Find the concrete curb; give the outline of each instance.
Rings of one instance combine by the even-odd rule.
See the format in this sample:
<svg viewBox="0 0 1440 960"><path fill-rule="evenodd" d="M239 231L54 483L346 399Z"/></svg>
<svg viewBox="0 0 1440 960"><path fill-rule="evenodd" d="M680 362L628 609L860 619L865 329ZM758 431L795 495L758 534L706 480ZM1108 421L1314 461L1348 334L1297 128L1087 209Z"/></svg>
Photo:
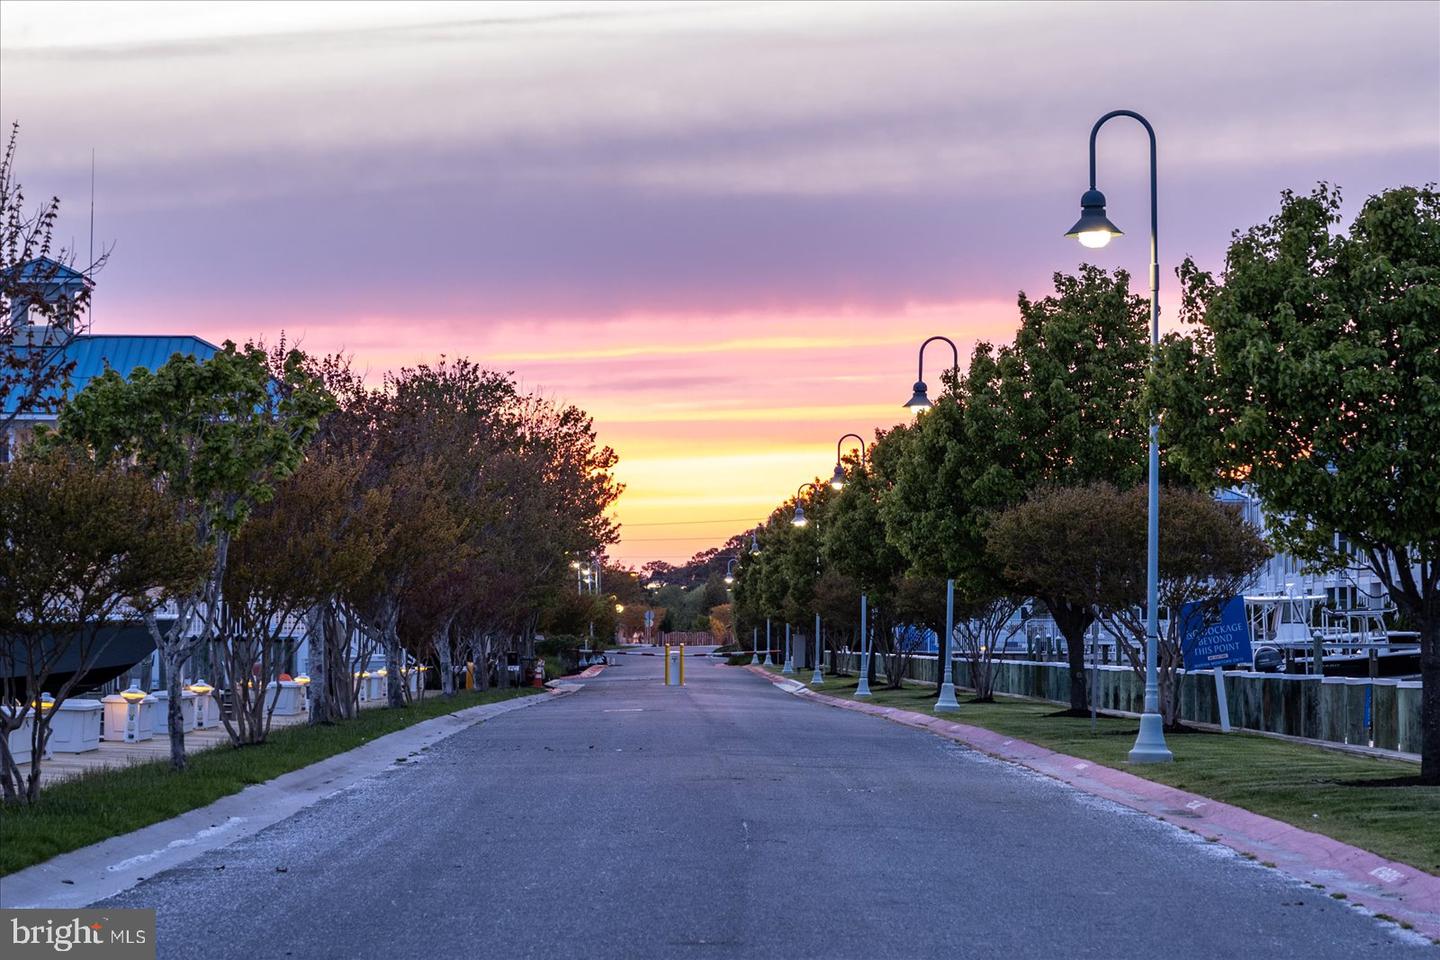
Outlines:
<svg viewBox="0 0 1440 960"><path fill-rule="evenodd" d="M978 727L900 709L838 698L811 690L802 684L747 664L746 669L788 692L829 706L864 713L935 734L1059 780L1085 792L1175 824L1277 868L1300 880L1321 885L1374 912L1389 915L1430 939L1440 939L1440 878L1347 844L1244 809L1141 778L1127 772L1057 752Z"/></svg>
<svg viewBox="0 0 1440 960"><path fill-rule="evenodd" d="M366 744L222 798L209 805L122 835L67 853L0 878L0 908L78 908L121 893L143 880L258 832L337 793L393 768L398 761L488 719L578 692L582 685L569 684L547 692L473 707L426 720L378 738Z"/></svg>

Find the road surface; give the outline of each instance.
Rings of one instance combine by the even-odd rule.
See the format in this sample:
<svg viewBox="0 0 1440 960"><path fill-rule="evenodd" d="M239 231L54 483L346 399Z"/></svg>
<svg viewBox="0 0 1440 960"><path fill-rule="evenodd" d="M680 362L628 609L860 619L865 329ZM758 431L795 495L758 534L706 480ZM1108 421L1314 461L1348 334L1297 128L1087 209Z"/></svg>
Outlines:
<svg viewBox="0 0 1440 960"><path fill-rule="evenodd" d="M1229 957L1301 957L1312 960L1434 955L1431 949L1325 895L1191 835L920 731L795 699L748 672L691 659L685 689L660 686L660 658L631 653L572 696L474 726L372 779L235 844L148 880L107 904L158 908L161 956L235 960L290 956L309 958L774 958L1074 957L1212 960Z"/></svg>

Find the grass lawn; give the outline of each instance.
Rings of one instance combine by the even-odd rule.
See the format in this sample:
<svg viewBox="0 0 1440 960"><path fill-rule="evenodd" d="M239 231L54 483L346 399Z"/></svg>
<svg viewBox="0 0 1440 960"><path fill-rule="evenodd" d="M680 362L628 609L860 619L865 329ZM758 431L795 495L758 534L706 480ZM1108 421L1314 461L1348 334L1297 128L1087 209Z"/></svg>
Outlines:
<svg viewBox="0 0 1440 960"><path fill-rule="evenodd" d="M1359 756L1256 735L1195 732L1166 735L1176 762L1164 765L1130 765L1125 761L1138 729L1138 720L1100 716L1094 733L1089 719L1054 715L1064 708L1045 701L1006 697L990 704L973 703L957 692L961 710L938 716L1001 733L1265 815L1440 875L1440 787L1365 785L1414 778L1420 772L1417 764ZM937 690L930 684L908 684L900 690L884 689L883 679L872 687L871 703L931 714ZM849 699L857 686L854 677L827 677L820 692ZM795 676L808 683L809 669Z"/></svg>
<svg viewBox="0 0 1440 960"><path fill-rule="evenodd" d="M356 717L329 727L296 726L275 730L265 744L240 748L223 746L192 754L186 772L172 773L167 760L97 771L44 788L36 805L29 807L6 807L0 811L0 876L111 837L120 835L209 804L220 798L348 750L421 721L478 705L541 692L535 688L460 692L449 700L432 693L423 702L399 709L386 708L363 710Z"/></svg>

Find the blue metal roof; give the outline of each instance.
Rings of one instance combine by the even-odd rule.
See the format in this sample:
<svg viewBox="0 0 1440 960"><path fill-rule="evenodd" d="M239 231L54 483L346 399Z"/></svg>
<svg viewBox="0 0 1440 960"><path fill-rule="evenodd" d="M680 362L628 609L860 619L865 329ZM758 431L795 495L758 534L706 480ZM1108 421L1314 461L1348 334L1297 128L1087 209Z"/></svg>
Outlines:
<svg viewBox="0 0 1440 960"><path fill-rule="evenodd" d="M74 361L68 394L72 396L85 388L92 379L102 374L108 366L127 379L136 368L145 368L152 371L162 366L176 354L192 356L204 361L218 352L219 348L200 338L192 336L140 335L87 335L76 336L59 354L65 359ZM62 397L61 391L53 389L46 392L46 400L52 402Z"/></svg>

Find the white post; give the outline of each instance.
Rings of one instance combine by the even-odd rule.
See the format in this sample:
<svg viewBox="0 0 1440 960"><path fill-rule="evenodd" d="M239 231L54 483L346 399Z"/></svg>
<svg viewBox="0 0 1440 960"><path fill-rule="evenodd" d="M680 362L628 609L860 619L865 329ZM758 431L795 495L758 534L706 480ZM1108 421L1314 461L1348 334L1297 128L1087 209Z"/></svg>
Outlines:
<svg viewBox="0 0 1440 960"><path fill-rule="evenodd" d="M1229 715L1227 694L1223 668L1218 666L1214 668L1215 687L1218 710L1222 732L1228 733L1232 730Z"/></svg>
<svg viewBox="0 0 1440 960"><path fill-rule="evenodd" d="M795 672L794 668L792 638L792 629L791 624L787 622L785 644L786 643L784 664L782 670L782 674L792 674Z"/></svg>

